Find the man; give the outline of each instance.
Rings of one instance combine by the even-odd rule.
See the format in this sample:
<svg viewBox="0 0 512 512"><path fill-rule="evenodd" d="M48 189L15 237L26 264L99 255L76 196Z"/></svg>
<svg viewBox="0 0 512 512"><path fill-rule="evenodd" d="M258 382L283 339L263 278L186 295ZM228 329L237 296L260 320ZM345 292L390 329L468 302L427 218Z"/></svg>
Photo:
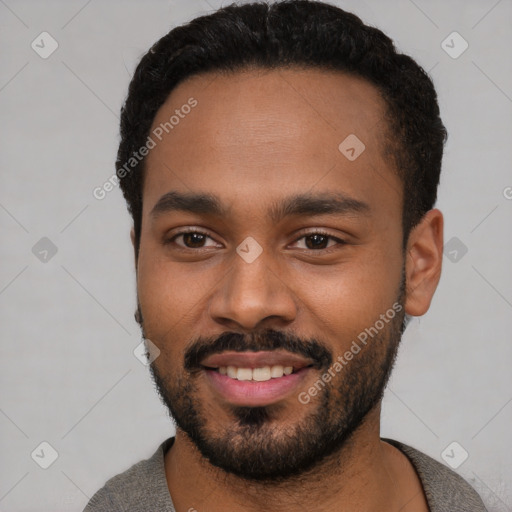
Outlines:
<svg viewBox="0 0 512 512"><path fill-rule="evenodd" d="M176 436L165 441L150 459L109 480L87 505L86 511L370 511L485 511L477 493L457 473L404 443L380 438L380 404L408 315L421 316L427 311L440 278L443 240L443 216L435 206L445 134L432 81L411 58L397 53L390 38L339 8L318 2L290 1L230 6L171 31L151 48L137 67L122 114L117 174L134 223L132 233L137 273L138 310L136 316L145 339L157 388L177 425Z"/></svg>

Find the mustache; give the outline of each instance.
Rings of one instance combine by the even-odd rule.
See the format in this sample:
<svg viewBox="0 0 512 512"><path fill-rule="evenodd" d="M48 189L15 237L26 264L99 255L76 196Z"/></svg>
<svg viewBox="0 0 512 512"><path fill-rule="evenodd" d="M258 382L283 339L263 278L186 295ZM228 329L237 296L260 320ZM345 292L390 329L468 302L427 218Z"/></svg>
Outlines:
<svg viewBox="0 0 512 512"><path fill-rule="evenodd" d="M202 370L200 362L208 356L226 351L244 352L249 351L272 351L281 349L307 358L313 361L313 367L320 369L326 369L331 366L333 359L332 353L316 339L303 340L295 335L270 329L247 335L236 333L226 332L217 337L202 337L193 342L185 351L184 360L184 368L189 371Z"/></svg>

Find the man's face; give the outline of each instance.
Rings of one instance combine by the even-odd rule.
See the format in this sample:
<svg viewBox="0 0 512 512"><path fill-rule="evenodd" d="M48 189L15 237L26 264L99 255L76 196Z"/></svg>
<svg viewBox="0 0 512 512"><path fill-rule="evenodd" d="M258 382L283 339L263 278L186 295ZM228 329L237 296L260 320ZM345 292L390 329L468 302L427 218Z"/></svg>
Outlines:
<svg viewBox="0 0 512 512"><path fill-rule="evenodd" d="M385 106L376 89L361 79L319 70L295 70L241 72L230 76L211 74L193 77L176 88L156 115L152 131L175 115L171 126L147 157L137 281L144 335L162 351L151 367L159 391L178 425L213 464L247 479L277 479L300 473L340 448L369 412L378 405L398 347L404 315L404 256L402 250L402 185L384 156ZM181 108L192 98L198 102L193 108ZM321 379L330 368L332 379Z"/></svg>

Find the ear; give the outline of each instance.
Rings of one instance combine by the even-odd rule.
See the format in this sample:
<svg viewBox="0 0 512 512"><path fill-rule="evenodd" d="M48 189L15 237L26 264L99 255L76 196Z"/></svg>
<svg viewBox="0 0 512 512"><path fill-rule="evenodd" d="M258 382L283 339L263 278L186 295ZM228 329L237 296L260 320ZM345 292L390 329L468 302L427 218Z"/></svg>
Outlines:
<svg viewBox="0 0 512 512"><path fill-rule="evenodd" d="M134 248L134 252L135 266L137 270L137 264L138 256L135 244L135 234L133 226L130 232L130 236L132 244L133 250Z"/></svg>
<svg viewBox="0 0 512 512"><path fill-rule="evenodd" d="M407 244L406 259L406 291L405 310L407 314L414 316L420 316L426 313L430 307L431 301L440 279L443 254L443 214L437 209L432 209L426 213L417 226L411 230Z"/></svg>
<svg viewBox="0 0 512 512"><path fill-rule="evenodd" d="M130 236L132 244L134 250L135 268L137 274L137 267L138 257L135 242L135 234L133 226L130 232ZM140 309L140 304L137 296L137 308L134 315L135 320L141 327L142 325L142 317Z"/></svg>

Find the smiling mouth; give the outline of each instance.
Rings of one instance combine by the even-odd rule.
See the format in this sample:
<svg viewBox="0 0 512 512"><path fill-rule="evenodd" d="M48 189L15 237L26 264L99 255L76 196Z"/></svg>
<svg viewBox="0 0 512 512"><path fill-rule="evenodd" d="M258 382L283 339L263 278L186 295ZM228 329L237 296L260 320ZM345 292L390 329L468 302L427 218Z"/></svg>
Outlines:
<svg viewBox="0 0 512 512"><path fill-rule="evenodd" d="M244 406L265 406L288 398L294 391L298 392L304 385L305 380L315 365L314 361L301 355L284 350L245 352L229 351L210 355L201 361L201 365L205 374L206 382L220 399L233 405Z"/></svg>
<svg viewBox="0 0 512 512"><path fill-rule="evenodd" d="M215 371L222 375L226 376L232 379L240 381L248 381L263 382L297 373L300 369L312 367L314 365L300 365L292 366L274 365L270 366L268 365L254 368L246 367L239 367L231 365L226 366L212 367L204 366L205 369Z"/></svg>
<svg viewBox="0 0 512 512"><path fill-rule="evenodd" d="M274 351L259 351L255 352L247 351L238 352L234 351L225 351L217 354L213 354L201 361L203 368L216 372L231 379L241 381L250 381L263 382L284 377L296 373L303 368L313 366L313 361L297 354L289 352L285 350L278 350Z"/></svg>

